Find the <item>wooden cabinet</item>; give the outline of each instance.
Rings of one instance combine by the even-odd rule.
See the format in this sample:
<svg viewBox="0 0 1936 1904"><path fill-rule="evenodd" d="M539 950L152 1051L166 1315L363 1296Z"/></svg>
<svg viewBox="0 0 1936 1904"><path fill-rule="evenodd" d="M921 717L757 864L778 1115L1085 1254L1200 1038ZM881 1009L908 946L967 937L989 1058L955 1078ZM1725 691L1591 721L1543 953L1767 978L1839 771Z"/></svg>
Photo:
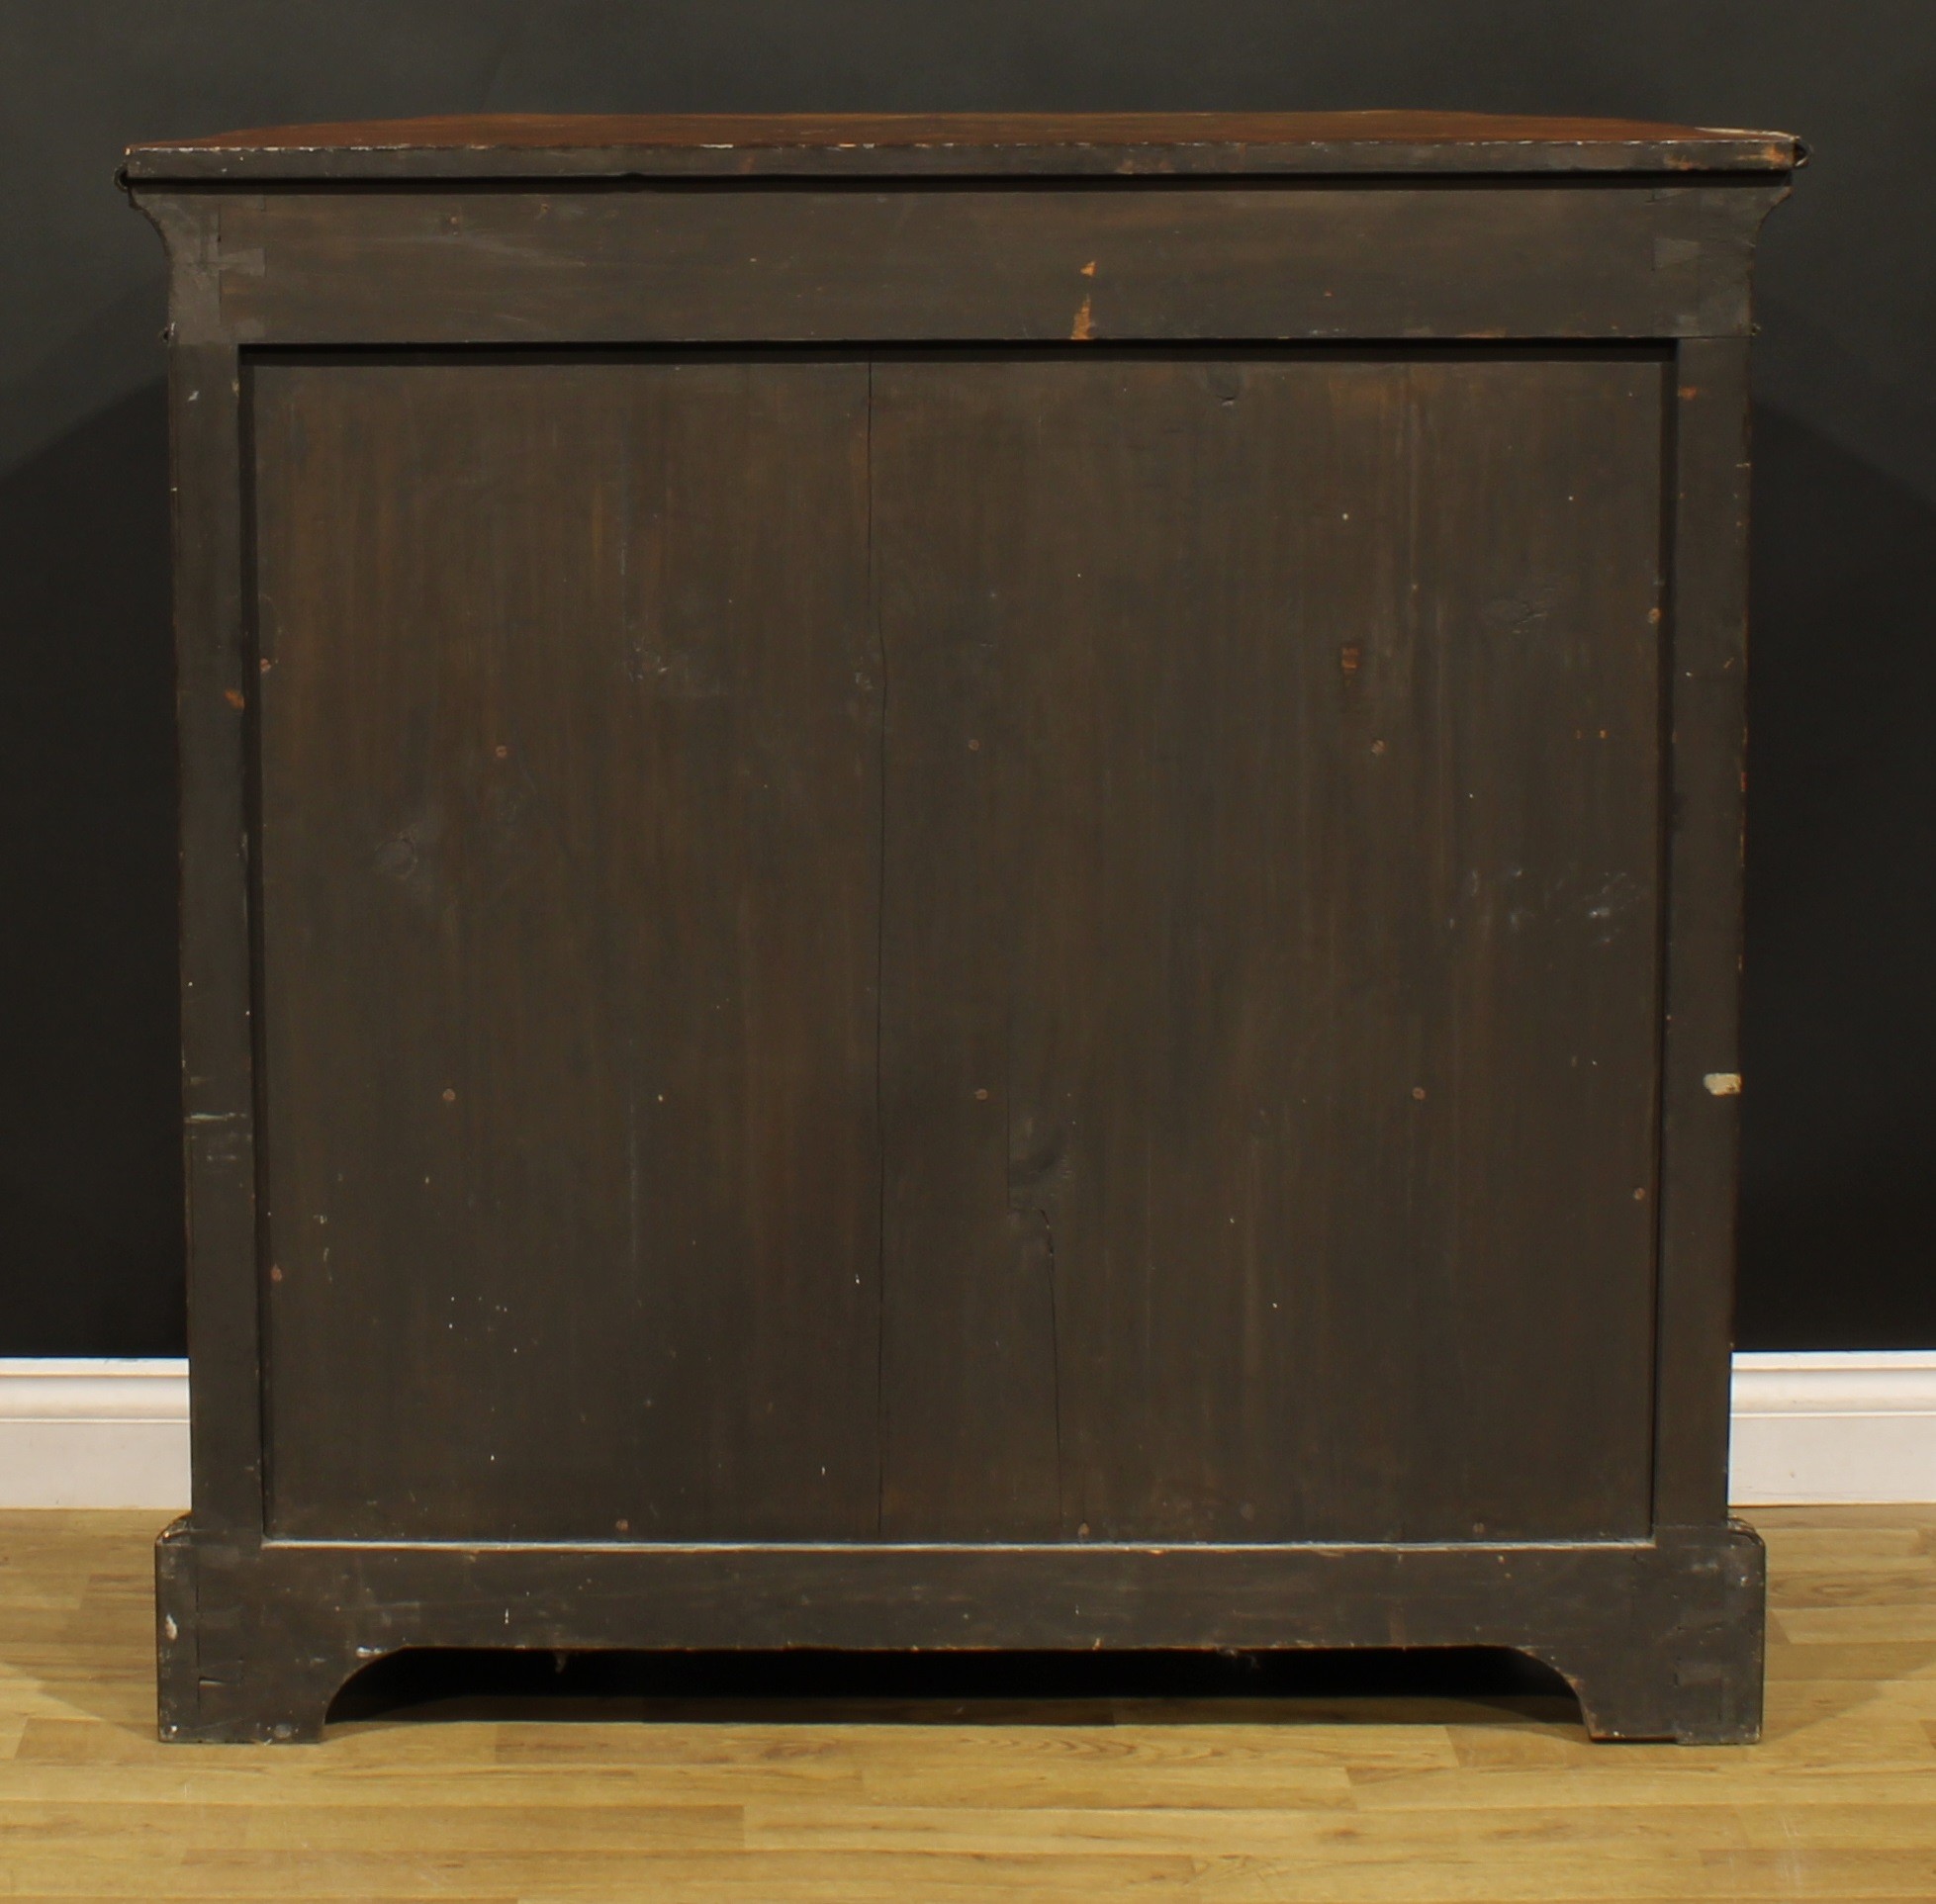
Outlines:
<svg viewBox="0 0 1936 1904"><path fill-rule="evenodd" d="M172 256L195 1496L158 1550L165 1737L309 1737L358 1662L403 1646L667 1647L1518 1646L1570 1677L1596 1735L1752 1738L1760 1716L1761 1550L1726 1518L1749 253L1796 158L1787 137L1609 123L1356 115L1317 118L481 121L298 129L133 150L127 172Z"/></svg>

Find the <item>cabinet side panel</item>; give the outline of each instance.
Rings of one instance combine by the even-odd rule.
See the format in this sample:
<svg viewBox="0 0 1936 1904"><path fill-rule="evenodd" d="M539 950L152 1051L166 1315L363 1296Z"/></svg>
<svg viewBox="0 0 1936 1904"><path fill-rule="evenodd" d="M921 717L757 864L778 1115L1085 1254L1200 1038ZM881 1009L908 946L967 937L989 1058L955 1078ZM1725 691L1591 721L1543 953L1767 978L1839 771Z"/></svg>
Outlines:
<svg viewBox="0 0 1936 1904"><path fill-rule="evenodd" d="M1658 909L1662 359L1497 353L1459 357L1048 360L876 366L875 555L888 681L883 1061L886 1178L885 1531L911 1536L1397 1540L1641 1535L1649 1524Z"/></svg>
<svg viewBox="0 0 1936 1904"><path fill-rule="evenodd" d="M1664 1042L1657 1517L1662 1525L1714 1524L1725 1518L1740 1100L1739 1045L1747 587L1749 380L1746 341L1695 340L1677 350L1670 708L1671 806L1666 1037Z"/></svg>
<svg viewBox="0 0 1936 1904"><path fill-rule="evenodd" d="M250 922L245 835L248 681L246 660L239 375L236 352L218 344L176 344L169 354L181 839L181 943L184 1142L194 1514L199 1528L246 1537L260 1534L262 1501L254 1077L250 1010ZM174 227L179 310L194 232ZM220 1675L211 1650L204 1676Z"/></svg>
<svg viewBox="0 0 1936 1904"><path fill-rule="evenodd" d="M873 1531L876 1507L878 692L866 598L866 366L845 362L262 362L253 370L259 587L271 1528L289 1536L531 1539L846 1536Z"/></svg>

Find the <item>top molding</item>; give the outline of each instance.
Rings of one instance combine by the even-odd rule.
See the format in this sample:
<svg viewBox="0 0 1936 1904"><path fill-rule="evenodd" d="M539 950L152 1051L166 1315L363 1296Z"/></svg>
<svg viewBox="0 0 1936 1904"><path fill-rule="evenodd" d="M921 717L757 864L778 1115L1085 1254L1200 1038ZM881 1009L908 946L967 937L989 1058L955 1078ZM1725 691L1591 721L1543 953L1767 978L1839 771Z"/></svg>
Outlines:
<svg viewBox="0 0 1936 1904"><path fill-rule="evenodd" d="M1799 142L1787 134L1696 128L1618 120L1370 111L1291 114L492 116L281 127L129 147L124 177L187 182L425 179L1109 176L1140 177L1429 174L1787 173L1803 160Z"/></svg>

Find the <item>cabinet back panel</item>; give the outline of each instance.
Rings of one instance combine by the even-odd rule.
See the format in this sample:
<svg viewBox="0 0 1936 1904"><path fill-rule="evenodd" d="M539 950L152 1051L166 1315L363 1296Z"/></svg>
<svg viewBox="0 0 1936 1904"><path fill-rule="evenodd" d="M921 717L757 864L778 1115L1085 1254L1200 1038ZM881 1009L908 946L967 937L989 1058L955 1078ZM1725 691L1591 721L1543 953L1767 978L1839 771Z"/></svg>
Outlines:
<svg viewBox="0 0 1936 1904"><path fill-rule="evenodd" d="M884 361L875 367L873 561L887 681L882 1087L886 1172L883 1533L910 1539L1407 1540L1639 1535L1648 1526L1657 1009L1664 362L1500 353L1487 357Z"/></svg>
<svg viewBox="0 0 1936 1904"><path fill-rule="evenodd" d="M343 1538L1397 1540L1639 1535L1648 1524L1657 1028L1663 359L1494 352L1163 355L257 360L252 370L269 1524L280 1534Z"/></svg>
<svg viewBox="0 0 1936 1904"><path fill-rule="evenodd" d="M259 874L270 1528L288 1536L594 1539L872 1535L876 1522L877 1192L876 1083L879 689L867 608L866 364L710 362L258 362L252 376L259 680Z"/></svg>

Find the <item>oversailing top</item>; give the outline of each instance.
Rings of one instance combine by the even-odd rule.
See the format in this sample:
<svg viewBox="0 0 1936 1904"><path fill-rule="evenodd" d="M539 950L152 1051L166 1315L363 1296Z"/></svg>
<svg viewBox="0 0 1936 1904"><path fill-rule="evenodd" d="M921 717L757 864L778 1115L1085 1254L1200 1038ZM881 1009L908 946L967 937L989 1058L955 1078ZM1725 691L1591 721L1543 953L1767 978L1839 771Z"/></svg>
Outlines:
<svg viewBox="0 0 1936 1904"><path fill-rule="evenodd" d="M1798 140L1783 133L1707 129L1622 120L1369 111L1334 113L538 116L459 117L284 127L130 146L123 172L132 180L205 181L745 177L1203 176L1787 172L1802 160Z"/></svg>

